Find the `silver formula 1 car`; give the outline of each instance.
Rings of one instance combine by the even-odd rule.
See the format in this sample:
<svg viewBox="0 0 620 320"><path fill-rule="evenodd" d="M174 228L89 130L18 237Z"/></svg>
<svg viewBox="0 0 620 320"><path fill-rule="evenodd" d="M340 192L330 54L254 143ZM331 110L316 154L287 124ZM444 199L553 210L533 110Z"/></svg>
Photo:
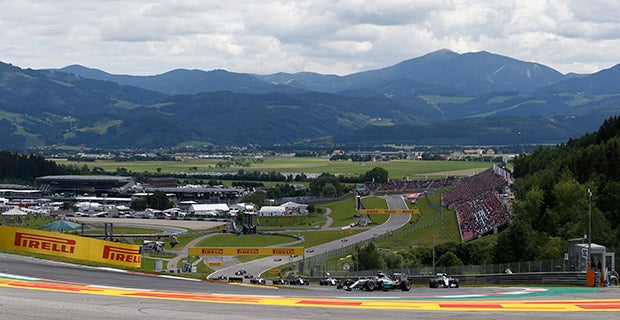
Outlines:
<svg viewBox="0 0 620 320"><path fill-rule="evenodd" d="M409 291L411 288L411 284L407 278L403 275L399 273L389 276L383 273L379 273L378 275L373 277L360 279L352 283L348 283L342 288L347 291L358 290L372 291L379 290L385 291L399 289L403 291Z"/></svg>
<svg viewBox="0 0 620 320"><path fill-rule="evenodd" d="M434 277L429 280L429 288L459 288L459 279L448 276L446 273L437 273Z"/></svg>

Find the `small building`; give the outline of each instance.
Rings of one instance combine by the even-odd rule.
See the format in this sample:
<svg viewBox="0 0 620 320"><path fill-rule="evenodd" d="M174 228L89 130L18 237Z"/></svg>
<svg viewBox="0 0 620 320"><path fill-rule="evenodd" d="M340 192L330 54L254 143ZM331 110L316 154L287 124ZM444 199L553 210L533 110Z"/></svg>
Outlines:
<svg viewBox="0 0 620 320"><path fill-rule="evenodd" d="M309 206L306 204L300 204L293 202L288 202L281 204L280 207L284 207L287 215L306 215L308 212L307 207Z"/></svg>
<svg viewBox="0 0 620 320"><path fill-rule="evenodd" d="M463 153L467 155L473 155L477 154L478 155L482 155L484 151L482 150L484 149L465 149Z"/></svg>
<svg viewBox="0 0 620 320"><path fill-rule="evenodd" d="M592 261L591 261L597 268L600 261L601 269L606 269L610 271L615 270L615 252L607 252L605 246L593 243L588 244L586 238L576 238L568 241L568 252L565 256L565 261L568 265L569 270L573 271L586 271L589 269L588 264L588 258L590 257ZM588 256L588 249L591 248L591 252Z"/></svg>
<svg viewBox="0 0 620 320"><path fill-rule="evenodd" d="M251 203L236 203L238 204L234 204L230 205L231 210L238 210L239 212L248 213L256 212L257 210L257 208L255 204Z"/></svg>
<svg viewBox="0 0 620 320"><path fill-rule="evenodd" d="M286 208L281 206L262 206L259 212L259 216L284 216L286 213Z"/></svg>
<svg viewBox="0 0 620 320"><path fill-rule="evenodd" d="M218 204L195 204L191 205L188 211L192 214L199 215L209 215L214 216L229 215L230 209L227 204L223 203Z"/></svg>
<svg viewBox="0 0 620 320"><path fill-rule="evenodd" d="M103 208L102 204L95 202L80 202L76 203L76 207L77 207L79 212L94 212L103 211Z"/></svg>
<svg viewBox="0 0 620 320"><path fill-rule="evenodd" d="M189 210L193 204L194 205L198 203L195 201L189 200L187 201L181 201L177 203L177 205L181 210L185 211L189 211Z"/></svg>

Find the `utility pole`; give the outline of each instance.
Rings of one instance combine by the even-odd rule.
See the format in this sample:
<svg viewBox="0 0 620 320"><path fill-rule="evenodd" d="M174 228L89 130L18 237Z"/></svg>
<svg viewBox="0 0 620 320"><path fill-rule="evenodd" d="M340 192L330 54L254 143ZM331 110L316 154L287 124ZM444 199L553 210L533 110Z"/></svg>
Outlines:
<svg viewBox="0 0 620 320"><path fill-rule="evenodd" d="M432 236L432 255L433 271L433 275L437 274L436 273L435 260L435 236Z"/></svg>
<svg viewBox="0 0 620 320"><path fill-rule="evenodd" d="M588 188L588 216L589 220L588 227L588 270L590 270L592 262L591 245L592 232L591 229L591 201L592 193L590 188Z"/></svg>

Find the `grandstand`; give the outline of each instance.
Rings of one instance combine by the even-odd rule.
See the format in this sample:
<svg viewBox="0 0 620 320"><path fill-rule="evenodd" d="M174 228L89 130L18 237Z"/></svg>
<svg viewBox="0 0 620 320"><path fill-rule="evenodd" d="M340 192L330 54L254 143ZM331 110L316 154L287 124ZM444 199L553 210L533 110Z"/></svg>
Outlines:
<svg viewBox="0 0 620 320"><path fill-rule="evenodd" d="M501 201L500 196L505 188L510 184L510 177L505 170L495 166L483 171L476 175L460 180L453 189L446 192L442 195L442 205L456 211L459 228L462 241L468 241L492 232L496 232L498 228L505 226L511 221L512 217L506 205Z"/></svg>
<svg viewBox="0 0 620 320"><path fill-rule="evenodd" d="M450 176L443 179L405 180L392 180L386 183L381 183L369 182L365 183L364 189L368 194L372 194L380 192L407 192L424 190L423 191L431 192L445 187L454 185L459 179L458 177Z"/></svg>

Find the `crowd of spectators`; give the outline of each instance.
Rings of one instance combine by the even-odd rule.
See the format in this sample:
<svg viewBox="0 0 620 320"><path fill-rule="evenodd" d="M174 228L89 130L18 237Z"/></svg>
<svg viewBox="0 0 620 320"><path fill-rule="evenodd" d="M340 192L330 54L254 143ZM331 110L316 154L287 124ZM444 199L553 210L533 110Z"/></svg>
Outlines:
<svg viewBox="0 0 620 320"><path fill-rule="evenodd" d="M394 180L384 183L379 183L369 182L365 183L365 188L368 193L385 192L397 192L416 191L423 190L428 192L456 184L459 179L458 177L447 177L443 179L408 180Z"/></svg>
<svg viewBox="0 0 620 320"><path fill-rule="evenodd" d="M456 211L462 241L467 241L477 238L509 223L512 217L505 204L500 200L500 195L508 184L510 179L509 175L500 173L494 166L468 178L448 177L443 179L407 180L392 180L386 183L365 182L365 193L370 194L378 192L406 192L423 190L429 192L454 185L454 188L442 194L442 205Z"/></svg>
<svg viewBox="0 0 620 320"><path fill-rule="evenodd" d="M454 188L446 192L442 196L442 204L452 210L456 211L461 237L463 241L468 241L485 234L505 225L511 221L511 216L506 206L500 199L500 194L509 181L504 177L496 173L491 168L471 177L466 178L459 181Z"/></svg>

